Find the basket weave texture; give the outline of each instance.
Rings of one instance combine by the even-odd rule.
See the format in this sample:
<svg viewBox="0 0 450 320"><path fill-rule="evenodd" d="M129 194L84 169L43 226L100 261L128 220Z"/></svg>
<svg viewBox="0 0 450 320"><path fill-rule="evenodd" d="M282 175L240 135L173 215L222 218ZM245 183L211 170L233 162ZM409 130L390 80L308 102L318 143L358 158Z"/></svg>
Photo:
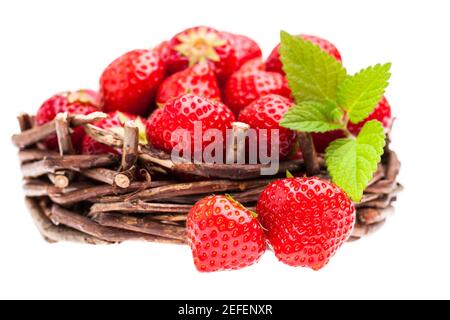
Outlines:
<svg viewBox="0 0 450 320"><path fill-rule="evenodd" d="M123 137L103 130L91 124L104 117L100 112L86 116L69 116L61 113L54 121L39 127L34 125L34 117L27 114L21 114L18 118L22 132L13 136L12 141L18 148L27 206L36 225L45 240L50 242L67 241L92 244L107 244L133 240L179 244L186 244L185 227L187 213L193 204L207 195L228 193L253 211L261 191L272 181L284 177L287 169L297 175L307 175L309 165L303 160L290 160L280 163L279 174L272 176L260 176L261 165L222 165L212 164L174 163L167 154L149 147L138 145L137 128L126 124ZM394 212L392 204L402 187L396 180L401 166L396 154L387 146L381 162L360 203L356 203L357 219L350 241L356 240L379 229ZM74 155L70 143L70 127L83 125L87 134L99 142L122 149L122 155ZM57 134L60 152L46 150L42 142L47 136ZM320 170L314 174L329 180L322 156L316 155Z"/></svg>

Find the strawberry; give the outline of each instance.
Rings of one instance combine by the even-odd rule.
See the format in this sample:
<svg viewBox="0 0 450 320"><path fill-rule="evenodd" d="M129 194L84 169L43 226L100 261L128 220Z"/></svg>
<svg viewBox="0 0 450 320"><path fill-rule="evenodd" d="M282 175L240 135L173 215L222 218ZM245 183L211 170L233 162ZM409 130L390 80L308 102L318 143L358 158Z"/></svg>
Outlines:
<svg viewBox="0 0 450 320"><path fill-rule="evenodd" d="M221 32L222 36L228 40L231 44L235 51L236 59L236 70L242 67L242 65L248 61L253 59L262 57L262 53L261 49L257 43L253 40L248 37L243 35L230 33L226 32Z"/></svg>
<svg viewBox="0 0 450 320"><path fill-rule="evenodd" d="M326 40L315 36L307 35L301 35L302 38L309 41L318 46L323 50L329 54L334 57L339 61L343 61L342 60L341 56L338 50L333 44ZM273 50L269 56L266 61L266 70L280 73L284 75L284 71L282 69L282 63L280 59L279 48L279 43Z"/></svg>
<svg viewBox="0 0 450 320"><path fill-rule="evenodd" d="M127 121L134 120L136 123L139 130L139 138L141 143L145 144L147 143L145 131L145 121L139 117L131 114L127 114L119 111L108 113L108 118L98 121L95 125L100 128L107 130L123 135L123 129L124 125ZM111 153L112 154L119 154L120 150L103 144L97 141L86 135L83 139L82 143L81 154L95 155Z"/></svg>
<svg viewBox="0 0 450 320"><path fill-rule="evenodd" d="M73 92L65 92L53 96L43 103L37 112L36 117L36 121L37 125L42 125L53 120L58 113L67 112L70 114L81 114L86 115L99 110L100 104L100 98L97 92L90 90L80 90ZM71 135L72 143L75 149L76 150L80 150L81 142L85 134L84 129L81 127L75 127L73 132ZM53 150L58 148L57 140L55 135L49 137L44 141L47 147L48 148Z"/></svg>
<svg viewBox="0 0 450 320"><path fill-rule="evenodd" d="M268 94L276 94L287 97L290 97L291 93L286 80L283 75L275 72L257 71L249 71L247 72L237 72L232 75L226 83L224 96L225 98L225 102L236 115L245 107L258 98Z"/></svg>
<svg viewBox="0 0 450 320"><path fill-rule="evenodd" d="M224 140L226 136L226 129L231 128L235 118L232 112L225 105L218 101L212 100L192 94L187 94L175 99L171 100L165 104L163 108L156 109L147 121L146 131L149 142L155 147L170 153L173 147L179 143L184 143L183 150L190 147L193 155L194 149L194 140L198 139L202 139L202 150L212 142L207 141L203 141L202 137L194 136L195 122L201 122L202 133L209 129L216 129L220 131ZM189 135L189 141L182 140L172 141L172 132L178 129L184 129Z"/></svg>
<svg viewBox="0 0 450 320"><path fill-rule="evenodd" d="M264 134L268 144L266 150L271 151L271 130L278 130L279 134L279 157L281 160L286 158L291 152L295 139L295 132L293 131L279 126L279 124L284 115L293 104L289 99L274 94L264 96L253 102L241 111L238 121L246 123L252 128L258 130L258 139L260 139L263 134L261 129L265 129L268 131Z"/></svg>
<svg viewBox="0 0 450 320"><path fill-rule="evenodd" d="M263 71L265 70L265 66L261 58L254 58L256 59L252 59L244 63L238 70L239 72L258 71Z"/></svg>
<svg viewBox="0 0 450 320"><path fill-rule="evenodd" d="M254 214L229 196L217 195L213 195L205 198L196 203L191 209L187 217L187 235L189 244L191 248L196 268L201 272L209 272L240 269L256 263L266 251L266 245L264 233L258 221L254 216Z"/></svg>
<svg viewBox="0 0 450 320"><path fill-rule="evenodd" d="M211 67L208 63L200 63L186 69L178 72L166 78L160 86L157 93L157 102L159 106L170 100L187 93L191 93L211 99L220 100L220 90L214 73Z"/></svg>
<svg viewBox="0 0 450 320"><path fill-rule="evenodd" d="M103 72L100 79L101 91L105 112L120 111L138 115L145 115L150 110L157 87L163 79L164 75L164 66L157 51L153 50L133 50L123 55L111 63Z"/></svg>
<svg viewBox="0 0 450 320"><path fill-rule="evenodd" d="M358 135L359 131L361 130L365 123L371 120L377 120L381 122L386 130L388 130L392 124L391 109L390 105L386 98L383 96L379 103L373 112L364 120L357 124L348 123L347 128L352 135ZM312 136L314 141L315 147L318 152L323 153L330 143L337 139L346 137L343 131L338 130L324 133L313 133Z"/></svg>
<svg viewBox="0 0 450 320"><path fill-rule="evenodd" d="M310 178L289 178L273 182L263 191L257 204L257 211L262 225L266 231L266 235L278 259L287 265L307 267L318 270L325 266L340 247L349 237L353 229L356 218L354 205L345 192L330 182L316 177Z"/></svg>
<svg viewBox="0 0 450 320"><path fill-rule="evenodd" d="M234 48L228 39L222 35L222 33L212 28L204 26L199 26L187 29L176 35L169 41L169 47L170 51L167 63L167 67L170 74L182 70L199 62L210 62L219 79L225 78L235 70L236 66L236 57Z"/></svg>

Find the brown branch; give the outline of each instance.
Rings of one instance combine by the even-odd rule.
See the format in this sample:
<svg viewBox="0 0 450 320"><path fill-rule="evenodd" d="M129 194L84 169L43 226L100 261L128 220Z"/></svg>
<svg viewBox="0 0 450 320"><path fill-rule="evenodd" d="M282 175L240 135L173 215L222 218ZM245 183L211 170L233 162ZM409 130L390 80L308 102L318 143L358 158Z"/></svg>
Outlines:
<svg viewBox="0 0 450 320"><path fill-rule="evenodd" d="M98 122L100 120L108 118L108 114L101 112L94 112L87 115L78 114L69 116L70 126L74 127L76 126L80 126L84 125Z"/></svg>
<svg viewBox="0 0 450 320"><path fill-rule="evenodd" d="M19 134L13 134L12 141L16 146L20 148L24 148L28 146L38 142L42 140L48 136L53 134L56 132L56 128L55 119L43 125L34 127ZM106 114L96 112L95 116L73 115L69 116L68 120L72 126L86 124L95 122L107 116Z"/></svg>
<svg viewBox="0 0 450 320"><path fill-rule="evenodd" d="M121 171L127 171L135 165L138 155L139 134L138 129L134 121L128 121L124 127L124 136L122 152Z"/></svg>
<svg viewBox="0 0 450 320"><path fill-rule="evenodd" d="M156 215L152 216L152 218L153 220L169 222L182 222L186 221L187 217L187 215L185 214L159 214L161 215Z"/></svg>
<svg viewBox="0 0 450 320"><path fill-rule="evenodd" d="M59 155L57 152L53 151L34 149L26 149L24 150L20 150L19 153L19 159L21 163L36 161L41 160L47 157L54 157Z"/></svg>
<svg viewBox="0 0 450 320"><path fill-rule="evenodd" d="M132 240L152 242L174 243L178 244L185 242L174 239L165 238L157 236L135 232L108 227L100 225L86 217L63 208L57 205L53 205L51 209L51 214L50 218L54 224L61 224L95 237L105 241L118 243L125 241Z"/></svg>
<svg viewBox="0 0 450 320"><path fill-rule="evenodd" d="M103 168L91 168L93 169L88 169L80 171L83 175L93 180L105 183L110 185L114 185L114 181L116 174L118 173L114 170Z"/></svg>
<svg viewBox="0 0 450 320"><path fill-rule="evenodd" d="M92 206L90 210L91 214L102 212L110 212L119 211L125 213L187 213L191 209L192 205L187 205L155 203L149 203L138 201L137 203L129 202L105 203L97 203Z"/></svg>
<svg viewBox="0 0 450 320"><path fill-rule="evenodd" d="M228 164L241 163L245 163L246 134L250 128L248 124L240 122L232 122L232 130L231 143L227 145L226 156L226 163Z"/></svg>
<svg viewBox="0 0 450 320"><path fill-rule="evenodd" d="M92 186L83 182L75 182L66 188L61 188L63 189L57 187L53 184L46 183L39 180L29 180L23 185L23 189L27 197L38 197L62 194L66 194L74 191L88 188Z"/></svg>
<svg viewBox="0 0 450 320"><path fill-rule="evenodd" d="M38 142L42 140L48 136L55 133L56 128L55 127L55 122L51 121L41 126L37 126L23 132L19 134L12 135L12 140L13 144L20 148L24 148L28 146Z"/></svg>
<svg viewBox="0 0 450 320"><path fill-rule="evenodd" d="M173 197L177 196L201 194L208 194L220 192L240 190L242 191L264 185L273 180L256 180L242 181L220 180L213 180L211 181L202 181L198 182L174 184L145 190L135 194L131 199L139 199L145 201L155 200L159 198L163 198L168 196Z"/></svg>
<svg viewBox="0 0 450 320"><path fill-rule="evenodd" d="M37 228L45 240L52 243L60 241L66 241L80 243L92 244L94 245L109 244L109 242L104 241L92 236L82 232L61 225L59 226L54 225L45 213L45 208L43 204L39 204L38 200L27 198L26 197L25 201L31 216Z"/></svg>
<svg viewBox="0 0 450 320"><path fill-rule="evenodd" d="M66 155L74 154L74 149L72 143L68 119L68 113L67 112L63 113L59 113L55 118L55 126L59 150L61 156Z"/></svg>
<svg viewBox="0 0 450 320"><path fill-rule="evenodd" d="M364 225L357 223L354 228L351 235L352 237L359 238L373 233L380 229L384 224L385 220L379 222L368 225Z"/></svg>
<svg viewBox="0 0 450 320"><path fill-rule="evenodd" d="M378 209L376 208L366 208L358 209L357 213L358 221L360 224L364 225L368 225L376 223L383 221L394 214L394 208L391 206L389 206L383 209L381 208Z"/></svg>
<svg viewBox="0 0 450 320"><path fill-rule="evenodd" d="M186 243L186 231L185 227L163 224L151 220L146 217L135 217L112 213L99 213L92 218L101 225L103 226L127 230L151 235L179 240Z"/></svg>
<svg viewBox="0 0 450 320"><path fill-rule="evenodd" d="M307 133L298 132L298 137L300 148L302 152L303 158L305 162L307 174L309 176L314 176L320 171L320 167L317 155L311 134Z"/></svg>
<svg viewBox="0 0 450 320"><path fill-rule="evenodd" d="M165 180L159 181L153 181L149 183L145 181L146 182L132 182L129 188L125 189L111 188L112 192L108 194L95 196L86 199L93 203L105 203L118 202L129 201L131 196L132 196L136 193L149 188L154 188L173 184L176 182ZM119 195L113 195L111 194L121 194Z"/></svg>
<svg viewBox="0 0 450 320"><path fill-rule="evenodd" d="M69 186L70 182L73 178L72 172L64 171L54 173L50 173L47 175L50 181L58 188L66 188Z"/></svg>
<svg viewBox="0 0 450 320"><path fill-rule="evenodd" d="M21 113L17 118L19 123L20 131L23 132L32 128L33 126L32 120L29 114L25 113Z"/></svg>
<svg viewBox="0 0 450 320"><path fill-rule="evenodd" d="M123 137L122 137L116 133L103 129L102 129L91 124L88 124L84 126L86 134L98 142L99 142L106 145L117 148L122 148L123 144Z"/></svg>
<svg viewBox="0 0 450 320"><path fill-rule="evenodd" d="M70 156L48 157L36 162L24 164L21 167L22 172L24 177L38 177L47 173L54 173L57 171L66 169L68 170L81 171L79 170L95 167L111 165L116 161L116 157L112 155L68 155Z"/></svg>

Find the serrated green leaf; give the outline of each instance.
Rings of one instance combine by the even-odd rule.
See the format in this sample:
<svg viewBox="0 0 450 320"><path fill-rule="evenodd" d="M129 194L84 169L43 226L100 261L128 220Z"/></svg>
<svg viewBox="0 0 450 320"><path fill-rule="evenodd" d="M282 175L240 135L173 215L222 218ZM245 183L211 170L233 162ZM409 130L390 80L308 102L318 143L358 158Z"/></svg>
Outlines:
<svg viewBox="0 0 450 320"><path fill-rule="evenodd" d="M334 183L346 191L353 201L358 202L361 200L364 191L374 174L381 159L386 138L383 127L380 122L373 120L366 123L356 139L339 139L331 143L329 147L326 149L325 158L328 170Z"/></svg>
<svg viewBox="0 0 450 320"><path fill-rule="evenodd" d="M334 103L309 101L310 102L304 102L289 109L285 114L280 124L283 127L304 132L325 132L335 130L342 128L342 122L343 112Z"/></svg>
<svg viewBox="0 0 450 320"><path fill-rule="evenodd" d="M385 90L388 85L388 81L391 75L390 70L391 64L389 63L383 65L379 64L375 66L367 68L352 76L347 76L346 78L338 88L337 93L337 103L348 112L349 120L353 123L358 123L366 118L372 113L384 94Z"/></svg>
<svg viewBox="0 0 450 320"><path fill-rule="evenodd" d="M328 100L335 101L338 86L346 78L346 71L342 64L323 50L318 46L297 36L293 36L282 30L281 34L280 57L283 64L283 69L286 75L292 93L297 103L308 101L324 101Z"/></svg>
<svg viewBox="0 0 450 320"><path fill-rule="evenodd" d="M288 170L286 170L286 178L294 178L294 175Z"/></svg>

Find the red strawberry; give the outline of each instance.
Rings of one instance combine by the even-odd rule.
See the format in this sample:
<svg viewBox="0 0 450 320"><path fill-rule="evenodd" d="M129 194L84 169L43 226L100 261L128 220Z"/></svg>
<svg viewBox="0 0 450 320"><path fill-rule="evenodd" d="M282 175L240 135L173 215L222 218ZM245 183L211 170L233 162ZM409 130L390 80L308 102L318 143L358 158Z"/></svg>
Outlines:
<svg viewBox="0 0 450 320"><path fill-rule="evenodd" d="M209 272L240 269L251 265L259 261L266 249L266 244L263 230L252 212L233 199L227 196L220 195L206 197L195 204L191 209L187 217L187 234L189 243L191 247L196 268L201 272Z"/></svg>
<svg viewBox="0 0 450 320"><path fill-rule="evenodd" d="M223 78L228 76L234 71L236 64L236 58L235 51L229 40L224 37L221 32L209 27L203 26L199 26L184 30L172 38L169 43L170 53L167 63L169 73L173 73L182 70L199 62L203 62L208 61L214 66L214 70L219 78Z"/></svg>
<svg viewBox="0 0 450 320"><path fill-rule="evenodd" d="M385 97L383 97L373 112L364 120L357 124L348 123L347 128L352 134L357 135L364 125L367 122L371 120L377 120L381 122L386 130L388 130L392 124L391 109L390 105ZM338 129L337 131L333 131L324 133L314 133L312 134L315 146L318 152L323 153L330 143L335 140L341 138L345 137L344 133Z"/></svg>
<svg viewBox="0 0 450 320"><path fill-rule="evenodd" d="M222 32L222 36L224 36L230 42L233 47L235 51L236 59L236 70L240 68L245 63L250 60L257 58L262 58L262 53L261 49L257 43L253 40L246 36L242 35L225 32Z"/></svg>
<svg viewBox="0 0 450 320"><path fill-rule="evenodd" d="M263 71L265 70L265 66L261 58L256 58L246 62L240 67L238 71L240 72L257 71Z"/></svg>
<svg viewBox="0 0 450 320"><path fill-rule="evenodd" d="M220 91L216 77L211 67L208 63L202 63L194 65L194 66L178 72L165 79L158 89L156 102L160 105L170 100L187 93L191 93L211 99L220 100Z"/></svg>
<svg viewBox="0 0 450 320"><path fill-rule="evenodd" d="M241 111L238 121L246 123L252 128L258 130L258 136L259 140L264 133L259 130L264 129L268 131L264 134L268 142L267 149L269 152L271 149L271 130L279 130L279 157L281 160L286 158L291 152L295 138L295 132L279 126L279 123L284 115L293 104L289 99L278 95L272 94L260 98L252 103Z"/></svg>
<svg viewBox="0 0 450 320"><path fill-rule="evenodd" d="M139 115L144 115L150 110L157 87L163 79L164 75L164 67L157 51L145 50L134 50L123 55L111 63L104 71L100 79L101 92L104 104L104 108L106 112L117 111L121 111Z"/></svg>
<svg viewBox="0 0 450 320"><path fill-rule="evenodd" d="M286 80L281 74L275 72L257 71L250 71L246 72L236 72L230 77L226 84L224 96L225 96L225 102L235 114L239 114L242 109L258 98L268 94L276 94L287 97L290 97L291 93Z"/></svg>
<svg viewBox="0 0 450 320"><path fill-rule="evenodd" d="M114 132L123 135L123 130L124 124L128 121L135 120L139 130L139 137L142 143L146 144L145 121L139 117L131 114L128 114L121 112L116 111L108 114L108 118L98 121L95 125L100 128ZM111 153L112 154L119 154L120 150L114 148L103 144L98 142L87 135L83 138L81 150L82 154L95 155Z"/></svg>
<svg viewBox="0 0 450 320"><path fill-rule="evenodd" d="M67 112L70 114L81 114L85 115L94 112L99 111L100 99L97 92L90 90L79 90L74 92L66 92L59 94L53 96L44 102L39 109L36 115L36 121L37 125L42 125L54 119L58 113ZM76 151L80 149L82 139L85 134L84 130L81 126L74 128L74 131L71 136L73 145ZM57 137L53 135L44 141L48 149L58 149Z"/></svg>
<svg viewBox="0 0 450 320"><path fill-rule="evenodd" d="M165 104L163 108L155 110L147 121L147 136L150 143L155 147L170 153L173 147L179 143L184 143L183 151L190 147L193 155L194 149L194 140L202 138L194 135L194 128L195 122L201 122L201 126L203 133L209 129L218 129L222 134L224 140L226 136L226 129L231 128L231 124L236 120L233 114L222 102L212 100L192 94L186 94ZM190 141L182 140L172 141L171 137L173 132L178 129L185 129L189 136ZM202 141L202 150L212 142L209 141Z"/></svg>
<svg viewBox="0 0 450 320"><path fill-rule="evenodd" d="M157 53L160 59L164 66L164 69L166 69L167 64L169 60L170 54L170 49L169 42L167 41L163 41L157 46L152 50Z"/></svg>
<svg viewBox="0 0 450 320"><path fill-rule="evenodd" d="M307 35L301 35L302 38L309 41L318 46L323 50L332 56L336 58L337 61L342 61L341 55L338 50L333 44L326 40L315 36ZM280 59L279 50L279 43L273 50L269 56L266 61L266 70L270 71L277 72L284 74L284 72L282 69L282 63Z"/></svg>
<svg viewBox="0 0 450 320"><path fill-rule="evenodd" d="M275 181L266 188L261 195L257 205L257 210L261 223L266 231L266 235L273 248L275 254L280 261L289 265L307 267L318 270L325 266L340 247L349 237L353 229L356 218L354 205L345 192L333 184L329 182L316 177L310 178L291 178Z"/></svg>

